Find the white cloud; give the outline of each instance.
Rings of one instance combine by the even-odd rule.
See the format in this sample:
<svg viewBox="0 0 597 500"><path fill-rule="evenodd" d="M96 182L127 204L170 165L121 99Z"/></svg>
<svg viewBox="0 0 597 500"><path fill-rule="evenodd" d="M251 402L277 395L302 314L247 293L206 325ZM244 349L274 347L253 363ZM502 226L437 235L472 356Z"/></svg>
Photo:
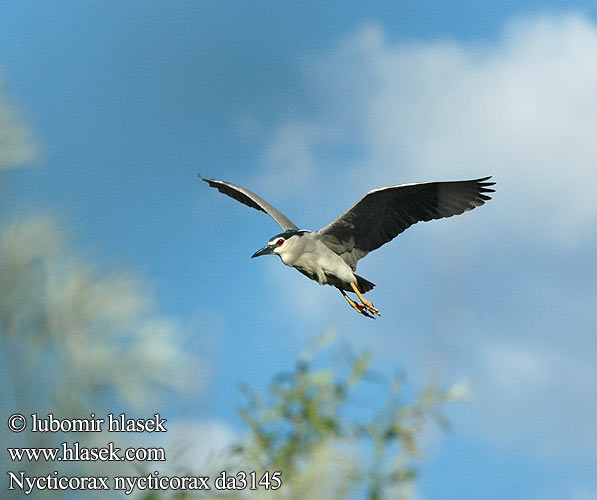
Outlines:
<svg viewBox="0 0 597 500"><path fill-rule="evenodd" d="M164 446L170 453L173 459L169 466L176 465L198 472L212 469L219 460L222 464L226 460L230 460L230 447L240 442L240 434L226 423L216 420L211 421L190 419L184 420L179 419L169 423Z"/></svg>
<svg viewBox="0 0 597 500"><path fill-rule="evenodd" d="M546 234L561 246L573 247L594 235L597 219L597 204L592 185L597 181L597 136L597 40L597 26L579 14L522 20L510 24L496 42L460 43L450 40L392 43L377 24L369 24L340 43L335 50L323 56L309 67L308 76L321 97L321 114L308 120L297 118L278 127L263 159L268 166L264 176L279 186L312 187L323 181L341 187L338 178L348 178L358 194L376 186L402 182L494 175L498 182L501 225L524 235L529 227ZM339 164L327 161L324 148L359 148L360 156ZM320 200L322 189L310 189ZM333 200L337 194L323 191Z"/></svg>
<svg viewBox="0 0 597 500"><path fill-rule="evenodd" d="M317 174L318 156L317 152L321 145L335 140L330 130L315 123L304 123L297 121L281 125L275 132L263 155L262 160L266 168L261 176L260 185L264 190L273 189L278 192L288 193L305 184Z"/></svg>
<svg viewBox="0 0 597 500"><path fill-rule="evenodd" d="M570 456L595 455L595 446L588 444L597 442L597 431L594 424L597 407L594 398L594 382L597 378L597 369L593 363L574 354L537 346L500 342L487 342L480 351L479 371L483 373L477 408L486 416L491 415L492 431L486 437L490 440L503 437L504 433L517 436L519 443L533 446L545 456L561 455L563 451Z"/></svg>
<svg viewBox="0 0 597 500"><path fill-rule="evenodd" d="M36 144L31 132L23 122L21 115L18 109L7 100L2 88L0 86L0 172L4 169L25 165L31 162L36 156L38 152Z"/></svg>

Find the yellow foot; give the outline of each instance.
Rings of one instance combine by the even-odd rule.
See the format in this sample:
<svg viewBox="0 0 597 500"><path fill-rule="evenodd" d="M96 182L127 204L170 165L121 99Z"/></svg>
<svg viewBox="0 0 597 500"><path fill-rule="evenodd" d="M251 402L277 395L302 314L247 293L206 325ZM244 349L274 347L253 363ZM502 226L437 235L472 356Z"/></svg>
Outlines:
<svg viewBox="0 0 597 500"><path fill-rule="evenodd" d="M358 312L363 315L370 318L375 319L372 315L368 313L366 307L362 304L356 302L352 300L349 296L344 293L344 291L340 290L342 294L347 301L350 306Z"/></svg>
<svg viewBox="0 0 597 500"><path fill-rule="evenodd" d="M379 316L381 316L380 312L375 308L371 302L364 298L362 294L358 288L357 287L355 283L350 283L351 287L358 297L362 304L366 309L368 311Z"/></svg>
<svg viewBox="0 0 597 500"><path fill-rule="evenodd" d="M355 309L363 315L369 318L375 319L375 317L369 313L367 308L362 304L358 303L354 303L355 305Z"/></svg>
<svg viewBox="0 0 597 500"><path fill-rule="evenodd" d="M374 314L376 314L381 317L381 313L375 308L371 302L365 299L361 299L362 302L364 307L369 311Z"/></svg>

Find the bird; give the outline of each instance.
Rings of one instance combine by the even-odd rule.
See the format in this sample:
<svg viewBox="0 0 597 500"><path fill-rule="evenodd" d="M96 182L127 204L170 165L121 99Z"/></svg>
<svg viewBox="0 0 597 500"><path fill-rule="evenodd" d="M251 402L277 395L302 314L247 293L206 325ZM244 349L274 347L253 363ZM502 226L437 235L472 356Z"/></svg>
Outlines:
<svg viewBox="0 0 597 500"><path fill-rule="evenodd" d="M482 205L491 198L488 194L496 191L491 188L496 182L489 182L491 176L470 180L438 182L422 182L389 186L371 190L338 217L317 231L302 230L286 216L270 204L248 189L225 181L205 178L198 174L199 178L211 187L243 204L270 215L283 231L270 238L265 246L253 254L252 258L265 255L278 255L286 266L293 267L306 276L322 285L329 285L337 288L352 308L362 315L372 319L382 314L364 295L376 285L356 273L357 262L368 254L390 241L415 223L459 215ZM357 301L350 297L346 292L355 293Z"/></svg>

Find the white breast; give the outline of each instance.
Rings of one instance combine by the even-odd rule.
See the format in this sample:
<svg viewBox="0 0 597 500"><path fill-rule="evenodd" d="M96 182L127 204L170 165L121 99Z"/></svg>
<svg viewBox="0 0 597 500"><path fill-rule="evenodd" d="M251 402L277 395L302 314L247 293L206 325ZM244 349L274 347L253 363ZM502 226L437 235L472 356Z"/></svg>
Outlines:
<svg viewBox="0 0 597 500"><path fill-rule="evenodd" d="M335 276L341 280L346 282L355 281L354 275L351 269L342 258L332 251L324 244L307 234L301 237L290 238L284 245L287 248L281 248L279 254L283 262L289 266L299 268L316 277L317 281L321 284L327 284L326 273Z"/></svg>

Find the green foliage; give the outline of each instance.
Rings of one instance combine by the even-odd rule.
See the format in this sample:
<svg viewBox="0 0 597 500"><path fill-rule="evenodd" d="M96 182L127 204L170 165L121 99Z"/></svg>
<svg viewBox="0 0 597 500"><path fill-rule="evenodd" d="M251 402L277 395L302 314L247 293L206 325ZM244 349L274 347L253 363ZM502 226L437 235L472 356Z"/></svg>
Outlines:
<svg viewBox="0 0 597 500"><path fill-rule="evenodd" d="M310 474L309 465L323 448L339 450L341 462L327 464L327 478L340 478L345 491L335 491L333 498L342 498L350 493L366 491L366 497L371 500L385 498L391 491L393 496L416 477L415 460L421 456L418 442L424 427L433 419L446 428L445 420L438 411L443 405L462 397L463 393L458 386L446 392L430 386L410 404L404 402L405 383L399 378L389 383L383 403L367 405L366 411L355 408L354 401L359 399L359 394L368 394L374 375L371 370L371 357L367 352L351 357L345 370L318 369L314 359L298 361L293 371L276 376L264 397L246 387L242 388L248 397L248 403L241 411L241 416L248 426L250 436L246 445L240 450L244 458L262 470L282 470L284 475L284 488L302 490L302 485ZM351 415L366 413L358 418Z"/></svg>

